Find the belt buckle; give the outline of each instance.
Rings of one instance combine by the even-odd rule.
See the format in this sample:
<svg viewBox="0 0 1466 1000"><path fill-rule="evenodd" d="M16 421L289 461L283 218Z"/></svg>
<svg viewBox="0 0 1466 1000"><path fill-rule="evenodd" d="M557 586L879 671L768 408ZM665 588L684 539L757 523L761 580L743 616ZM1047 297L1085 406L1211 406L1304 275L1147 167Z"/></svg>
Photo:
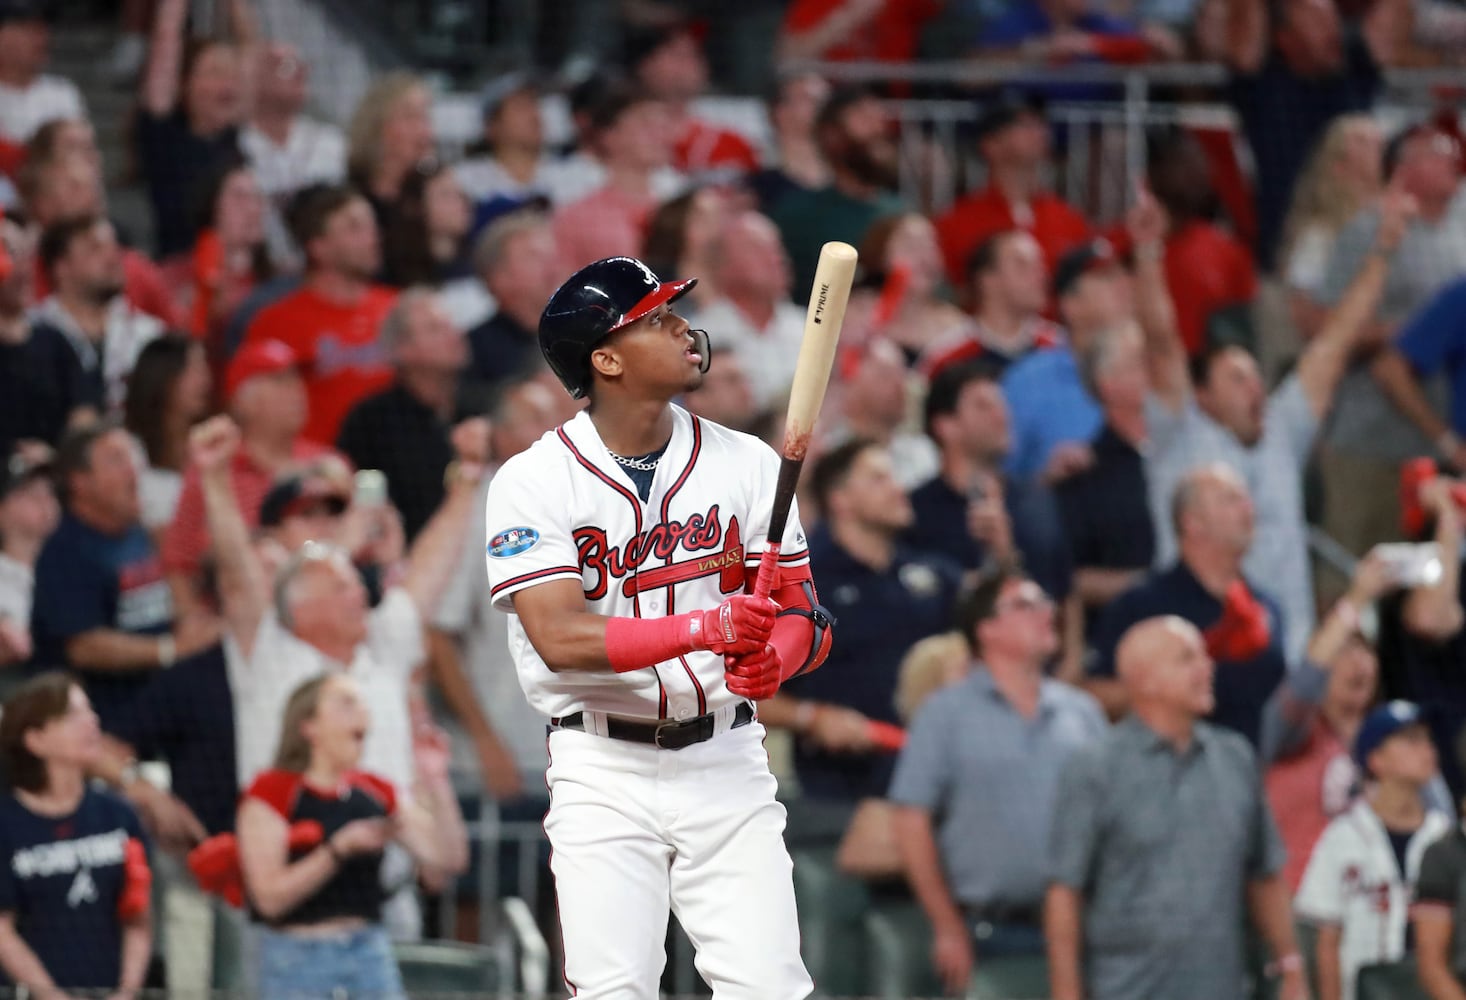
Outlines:
<svg viewBox="0 0 1466 1000"><path fill-rule="evenodd" d="M662 740L664 731L678 731L686 726L686 722L667 721L658 724L655 729L653 744L658 749L675 751L681 749L681 746L668 746L663 744Z"/></svg>

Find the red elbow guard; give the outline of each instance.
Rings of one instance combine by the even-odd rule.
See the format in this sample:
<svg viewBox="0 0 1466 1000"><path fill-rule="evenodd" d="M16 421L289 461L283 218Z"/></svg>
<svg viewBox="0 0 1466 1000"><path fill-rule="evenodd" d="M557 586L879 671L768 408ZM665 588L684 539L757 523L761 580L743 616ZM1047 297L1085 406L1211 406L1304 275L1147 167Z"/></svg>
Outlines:
<svg viewBox="0 0 1466 1000"><path fill-rule="evenodd" d="M781 682L817 669L827 659L833 640L834 620L819 602L809 570L807 566L781 571L780 585L771 595L781 608L770 642L780 653L782 663Z"/></svg>
<svg viewBox="0 0 1466 1000"><path fill-rule="evenodd" d="M124 922L133 921L145 915L149 909L152 883L152 874L148 863L145 849L141 841L136 838L129 838L124 849L123 872L124 879L117 905L117 917Z"/></svg>

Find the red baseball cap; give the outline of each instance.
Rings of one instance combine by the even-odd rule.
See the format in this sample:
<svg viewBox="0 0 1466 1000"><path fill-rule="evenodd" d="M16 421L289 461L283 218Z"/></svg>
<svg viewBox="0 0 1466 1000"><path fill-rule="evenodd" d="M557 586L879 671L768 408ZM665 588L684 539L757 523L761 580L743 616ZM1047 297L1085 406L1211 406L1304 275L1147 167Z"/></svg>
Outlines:
<svg viewBox="0 0 1466 1000"><path fill-rule="evenodd" d="M286 344L277 340L263 340L243 345L235 354L226 369L224 387L226 400L232 400L241 385L252 377L277 373L297 368L300 362L295 352Z"/></svg>

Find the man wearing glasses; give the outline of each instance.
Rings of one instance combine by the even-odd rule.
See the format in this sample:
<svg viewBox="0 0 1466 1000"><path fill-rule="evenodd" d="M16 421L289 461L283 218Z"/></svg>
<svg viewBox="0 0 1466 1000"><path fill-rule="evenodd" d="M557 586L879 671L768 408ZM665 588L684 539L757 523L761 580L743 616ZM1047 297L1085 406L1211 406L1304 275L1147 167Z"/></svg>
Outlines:
<svg viewBox="0 0 1466 1000"><path fill-rule="evenodd" d="M977 663L969 678L935 693L913 720L888 797L898 806L897 834L911 886L934 928L933 962L949 992L965 993L975 966L985 957L1033 957L1034 993L1044 990L1042 908L1048 874L1046 854L1061 768L1074 751L1098 739L1107 728L1103 714L1092 696L1046 677L1043 669L1059 649L1053 602L1036 583L1013 569L989 573L959 603L955 618Z"/></svg>

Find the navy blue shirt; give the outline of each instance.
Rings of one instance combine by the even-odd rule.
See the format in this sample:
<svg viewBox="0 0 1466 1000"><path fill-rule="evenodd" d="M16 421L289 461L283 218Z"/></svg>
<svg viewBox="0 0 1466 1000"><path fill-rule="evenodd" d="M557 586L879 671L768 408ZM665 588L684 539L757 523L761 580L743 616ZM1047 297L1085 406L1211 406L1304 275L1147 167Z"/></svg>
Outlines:
<svg viewBox="0 0 1466 1000"><path fill-rule="evenodd" d="M33 814L12 795L0 796L0 912L14 913L17 931L61 989L116 989L121 975L122 926L117 915L118 901L125 884L124 871L125 846L129 839L144 840L140 823L130 806L110 792L88 788L74 814L59 819ZM0 970L0 983L9 982Z"/></svg>
<svg viewBox="0 0 1466 1000"><path fill-rule="evenodd" d="M1132 625L1154 616L1177 615L1204 632L1221 618L1224 605L1201 585L1183 562L1152 575L1111 603L1102 616L1095 648L1097 655L1089 670L1091 676L1115 677L1114 654L1120 639ZM1247 661L1217 660L1215 667L1215 708L1207 720L1240 733L1257 747L1262 709L1287 672L1283 647L1283 615L1276 601L1248 582L1253 595L1269 615L1269 645L1261 654Z"/></svg>
<svg viewBox="0 0 1466 1000"><path fill-rule="evenodd" d="M156 255L160 260L191 250L196 234L192 211L201 184L206 182L214 171L239 156L238 129L231 126L212 136L202 137L193 132L182 109L161 117L142 110L137 115L135 132L139 157L155 220Z"/></svg>
<svg viewBox="0 0 1466 1000"><path fill-rule="evenodd" d="M120 536L107 536L66 513L42 550L36 565L32 628L36 649L34 665L41 669L61 667L76 670L104 727L110 730L124 708L156 674L154 670L92 672L67 660L66 644L78 635L97 629L110 629L133 634L160 635L171 631L173 620L171 595L157 551L147 531L137 524Z"/></svg>
<svg viewBox="0 0 1466 1000"><path fill-rule="evenodd" d="M849 707L875 720L898 723L893 703L901 660L915 642L951 628L952 611L961 583L962 569L945 557L898 545L892 566L880 571L860 562L837 544L826 526L822 526L809 535L810 563L821 601L837 621L836 637L827 660L818 671L791 680L783 687L791 696ZM850 801L885 795L895 766L894 754L827 754L801 740L795 747L794 764L803 794L809 797Z"/></svg>
<svg viewBox="0 0 1466 1000"><path fill-rule="evenodd" d="M80 406L89 405L101 408L100 382L88 378L76 350L61 332L41 323L32 328L26 340L18 344L0 344L0 456L10 455L18 439L33 439L54 444L60 439L72 412Z"/></svg>
<svg viewBox="0 0 1466 1000"><path fill-rule="evenodd" d="M1296 179L1331 121L1341 114L1369 110L1382 86L1382 73L1363 37L1352 30L1345 35L1345 61L1338 74L1315 79L1301 77L1292 71L1276 48L1270 50L1263 65L1256 74L1232 76L1229 97L1239 115L1252 152L1256 175L1254 185L1258 222L1258 256L1263 270L1271 272Z"/></svg>
<svg viewBox="0 0 1466 1000"><path fill-rule="evenodd" d="M1092 444L1095 460L1091 467L1058 483L1055 491L1073 568L1125 570L1145 570L1155 561L1155 538L1142 455L1107 424ZM1087 629L1090 639L1097 622L1092 614Z"/></svg>
<svg viewBox="0 0 1466 1000"><path fill-rule="evenodd" d="M108 732L130 744L142 759L164 759L170 764L172 792L192 810L210 835L233 830L238 796L235 749L233 703L223 646L216 646L156 673L155 677L123 711Z"/></svg>
<svg viewBox="0 0 1466 1000"><path fill-rule="evenodd" d="M1053 21L1036 0L1020 0L1006 6L1003 13L984 25L978 36L978 45L985 49L1014 49L1031 39L1044 38L1056 33ZM1119 95L1119 86L1093 83L1028 84L1023 91L1051 100L1099 100ZM1136 37L1139 33L1135 23L1091 10L1080 13L1073 25L1073 30L1100 37ZM1076 63L1103 64L1105 60L1098 54L1074 58Z"/></svg>
<svg viewBox="0 0 1466 1000"><path fill-rule="evenodd" d="M1004 487L1005 504L1012 526L1014 543L1022 557L1025 570L1056 600L1062 600L1068 594L1070 583L1070 563L1057 505L1051 492L1039 484L1005 476ZM966 570L980 569L988 559L987 547L972 537L967 528L968 497L954 489L939 475L916 489L910 496L916 518L903 541L922 551L944 553Z"/></svg>
<svg viewBox="0 0 1466 1000"><path fill-rule="evenodd" d="M1395 345L1419 376L1431 377L1444 370L1449 378L1451 386L1451 426L1458 434L1466 433L1466 279L1461 279L1445 287L1423 308L1408 321L1397 338Z"/></svg>
<svg viewBox="0 0 1466 1000"><path fill-rule="evenodd" d="M1437 748L1441 773L1457 799L1466 791L1466 777L1461 770L1456 749L1458 736L1466 724L1466 670L1461 669L1466 660L1466 628L1440 644L1415 636L1405 627L1403 617L1404 593L1386 596L1380 603L1378 652L1381 669L1381 689L1386 698L1415 700L1426 708L1425 719ZM1466 576L1459 585L1459 597L1466 601Z"/></svg>
<svg viewBox="0 0 1466 1000"><path fill-rule="evenodd" d="M467 333L471 353L471 362L464 376L471 380L492 384L516 377L534 368L539 362L541 355L536 334L522 326L505 312L500 311Z"/></svg>

